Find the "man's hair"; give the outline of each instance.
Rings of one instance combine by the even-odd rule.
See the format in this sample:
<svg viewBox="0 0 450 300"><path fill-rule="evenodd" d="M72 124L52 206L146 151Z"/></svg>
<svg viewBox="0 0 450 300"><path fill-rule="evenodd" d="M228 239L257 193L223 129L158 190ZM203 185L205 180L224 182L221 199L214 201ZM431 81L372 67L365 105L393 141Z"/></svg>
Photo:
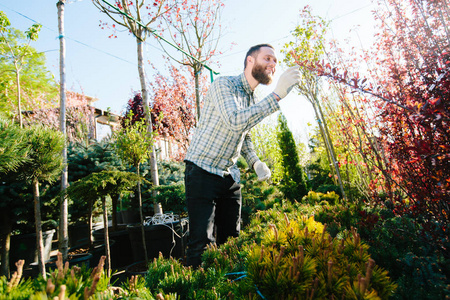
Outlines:
<svg viewBox="0 0 450 300"><path fill-rule="evenodd" d="M245 57L244 64L244 69L246 68L247 64L247 57L251 56L255 57L262 47L268 47L274 49L274 48L272 45L268 44L259 44L250 48L247 53Z"/></svg>

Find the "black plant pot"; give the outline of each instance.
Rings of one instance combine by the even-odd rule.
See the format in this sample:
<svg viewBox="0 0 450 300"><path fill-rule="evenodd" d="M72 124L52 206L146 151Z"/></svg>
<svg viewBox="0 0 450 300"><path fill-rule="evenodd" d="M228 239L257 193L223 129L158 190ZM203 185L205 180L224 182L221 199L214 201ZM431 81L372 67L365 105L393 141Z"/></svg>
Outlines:
<svg viewBox="0 0 450 300"><path fill-rule="evenodd" d="M113 231L111 226L108 228L109 238L115 241L114 245L110 244L111 258L111 267L114 269L118 269L126 266L134 262L132 254L132 248L128 232L125 226L121 225L117 231ZM93 232L94 240L97 241L104 241L104 229L98 229Z"/></svg>
<svg viewBox="0 0 450 300"><path fill-rule="evenodd" d="M87 242L76 246L69 249L67 253L75 255L85 253L87 252L91 254L90 261L90 265L93 266L97 266L101 257L101 256L106 255L106 246L103 241L95 241L92 248L90 249L88 248L88 244ZM109 241L110 245L110 248L114 246L116 242L115 240L111 240Z"/></svg>
<svg viewBox="0 0 450 300"><path fill-rule="evenodd" d="M138 211L130 210L131 209L127 210L119 211L117 212L118 220L117 218L118 224L133 224L139 222L140 217Z"/></svg>
<svg viewBox="0 0 450 300"><path fill-rule="evenodd" d="M71 247L74 247L78 245L83 244L87 241L89 240L89 229L88 224L75 224L69 226L69 231L68 229L69 237L69 242ZM92 226L92 230L94 231L97 229L103 228L103 223L99 222L100 223L94 223Z"/></svg>
<svg viewBox="0 0 450 300"><path fill-rule="evenodd" d="M185 229L181 226L180 221L171 223L145 226L145 235L148 260L158 257L160 252L165 257L183 258L184 254L184 248L187 240L180 238L183 236ZM145 260L145 256L142 238L141 227L138 223L133 225L128 225L127 228L132 246L133 258L135 262Z"/></svg>
<svg viewBox="0 0 450 300"><path fill-rule="evenodd" d="M139 275L141 276L145 276L148 270L148 267L145 261L139 261L129 265L125 268L125 275L128 277Z"/></svg>
<svg viewBox="0 0 450 300"><path fill-rule="evenodd" d="M38 258L36 234L35 233L26 234L16 235L11 236L10 247L10 266L14 266L14 265L18 260L23 259L25 260L25 268L34 262L37 262ZM52 244L53 237L56 230L52 229L47 231L43 232L44 254L44 261L49 260Z"/></svg>
<svg viewBox="0 0 450 300"><path fill-rule="evenodd" d="M89 268L91 267L92 256L93 257L92 253L77 253L79 254L74 254L68 255L68 259L62 263L65 264L66 261L69 262L69 267L75 266ZM57 262L57 257L52 257L52 258L48 260L45 262L46 272L51 272L57 269L56 260ZM30 264L31 270L31 274L33 277L37 277L39 273L38 262L34 262Z"/></svg>

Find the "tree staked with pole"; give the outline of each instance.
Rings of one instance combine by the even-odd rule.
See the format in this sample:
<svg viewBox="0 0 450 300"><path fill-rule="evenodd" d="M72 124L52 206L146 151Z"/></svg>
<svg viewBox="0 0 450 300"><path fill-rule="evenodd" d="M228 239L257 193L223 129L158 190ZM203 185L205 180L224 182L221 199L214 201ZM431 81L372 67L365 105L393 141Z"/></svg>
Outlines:
<svg viewBox="0 0 450 300"><path fill-rule="evenodd" d="M140 80L142 99L143 97L145 115L147 128L147 136L150 141L152 137L153 128L150 111L149 99L146 80L144 62L144 43L146 39L152 32L147 28L164 14L168 12L173 6L172 2L168 0L164 0L148 3L144 0L140 0L132 2L125 0L116 1L114 6L104 0L93 0L94 5L102 12L104 13L117 24L128 29L133 34L136 39L137 47L138 71ZM156 156L154 145L152 145L152 150L150 154L150 163L152 182L154 186L159 186L159 181Z"/></svg>
<svg viewBox="0 0 450 300"><path fill-rule="evenodd" d="M60 46L60 130L64 137L66 137L62 154L64 165L61 175L61 191L65 191L68 186L68 177L67 154L67 143L66 120L66 85L65 62L65 48L64 25L64 18L65 0L61 0L57 2L58 12L58 22ZM64 193L62 193L60 208L60 221L58 241L59 241L59 251L63 254L63 259L67 259L68 249L68 200Z"/></svg>

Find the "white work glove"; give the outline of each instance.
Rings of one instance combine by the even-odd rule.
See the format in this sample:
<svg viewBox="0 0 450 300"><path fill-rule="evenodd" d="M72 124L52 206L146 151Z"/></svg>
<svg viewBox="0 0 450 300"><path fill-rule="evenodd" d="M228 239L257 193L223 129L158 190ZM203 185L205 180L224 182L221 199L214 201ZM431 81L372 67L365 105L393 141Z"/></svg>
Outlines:
<svg viewBox="0 0 450 300"><path fill-rule="evenodd" d="M299 83L301 78L299 67L300 66L293 66L288 69L281 75L279 79L276 87L273 92L280 97L280 99L284 98L292 89L295 85Z"/></svg>
<svg viewBox="0 0 450 300"><path fill-rule="evenodd" d="M260 181L263 181L269 179L271 176L271 172L266 163L260 161L256 161L253 166L258 177L259 182Z"/></svg>

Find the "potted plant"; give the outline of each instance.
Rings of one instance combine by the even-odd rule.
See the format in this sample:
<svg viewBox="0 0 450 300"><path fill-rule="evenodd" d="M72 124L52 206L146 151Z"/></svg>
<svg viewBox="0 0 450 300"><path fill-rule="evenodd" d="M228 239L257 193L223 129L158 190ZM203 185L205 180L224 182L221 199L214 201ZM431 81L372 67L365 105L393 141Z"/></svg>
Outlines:
<svg viewBox="0 0 450 300"><path fill-rule="evenodd" d="M20 169L20 174L31 181L33 194L35 226L36 230L38 258L39 270L43 277L46 277L43 239L42 229L40 191L39 186L42 181L52 182L56 180L63 168L63 159L61 155L64 145L64 138L63 134L52 129L39 126L32 126L26 129L27 135L27 143L29 146L29 151L27 155L29 159Z"/></svg>
<svg viewBox="0 0 450 300"><path fill-rule="evenodd" d="M105 170L119 170L124 171L125 169L121 161L114 151L109 141L103 141L101 142L94 142L88 145L77 143L70 144L68 148L68 158L69 182L72 183L87 176L92 173L99 172ZM81 240L88 240L92 241L92 237L88 237L93 231L89 231L89 227L93 230L97 229L102 226L101 223L93 223L89 226L89 215L95 219L101 215L101 208L95 200L91 206L87 200L75 198L70 200L69 211L71 223L69 233L69 241L73 247ZM116 198L111 194L113 206L114 206ZM112 217L113 224L116 224L115 219L115 215L113 212ZM92 212L88 211L92 206Z"/></svg>
<svg viewBox="0 0 450 300"><path fill-rule="evenodd" d="M135 182L139 180L137 175L129 172L115 171L103 171L99 172L93 173L75 182L66 190L70 198L74 198L83 199L91 204L100 199L102 204L103 219L104 225L104 239L106 246L106 264L109 275L111 268L111 259L109 243L108 220L108 215L106 207L106 197L112 194L119 194L130 190L135 186ZM92 244L92 240L90 240L91 246Z"/></svg>
<svg viewBox="0 0 450 300"><path fill-rule="evenodd" d="M152 149L153 143L153 136L148 131L144 120L133 120L133 116L131 113L124 121L121 130L116 131L113 137L116 143L114 143L116 151L120 157L134 167L137 175L139 179L136 181L137 187L137 194L139 210L141 233L144 249L145 261L148 262L147 252L145 240L144 218L142 200L140 172L141 163L146 162ZM161 207L158 205L154 205L154 207Z"/></svg>

